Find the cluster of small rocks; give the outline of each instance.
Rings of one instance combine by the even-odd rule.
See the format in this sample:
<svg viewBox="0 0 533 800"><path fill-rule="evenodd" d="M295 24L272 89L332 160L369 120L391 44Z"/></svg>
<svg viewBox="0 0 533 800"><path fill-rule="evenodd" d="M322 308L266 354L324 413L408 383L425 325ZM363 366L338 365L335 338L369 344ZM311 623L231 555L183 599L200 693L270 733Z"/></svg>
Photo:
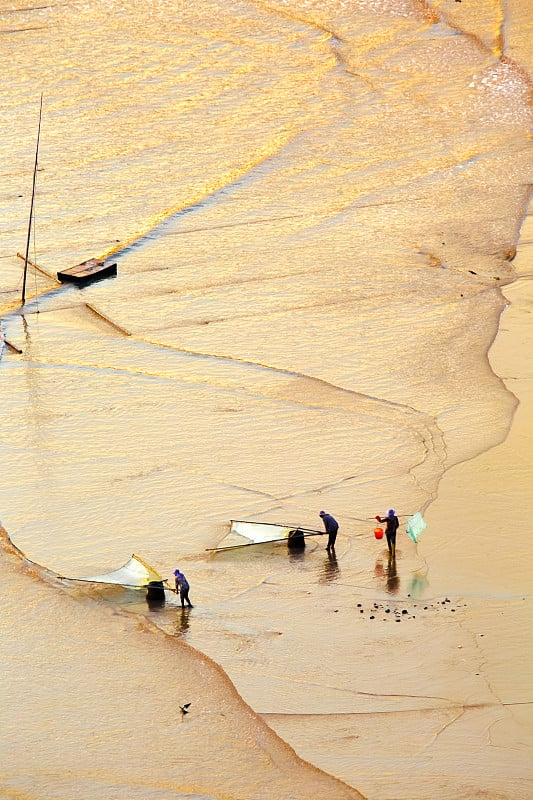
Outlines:
<svg viewBox="0 0 533 800"><path fill-rule="evenodd" d="M450 612L455 612L457 607L451 607L452 601L446 597L445 599L432 602L425 605L413 604L411 608L403 608L400 606L388 604L381 604L374 602L368 610L370 613L368 618L373 620L379 612L390 616L382 617L382 621L388 621L392 619L399 623L402 619L415 619L416 615L413 610L417 608L417 613L432 610L440 610L443 606L448 608ZM362 603L357 603L357 608L360 614L365 614L366 611Z"/></svg>

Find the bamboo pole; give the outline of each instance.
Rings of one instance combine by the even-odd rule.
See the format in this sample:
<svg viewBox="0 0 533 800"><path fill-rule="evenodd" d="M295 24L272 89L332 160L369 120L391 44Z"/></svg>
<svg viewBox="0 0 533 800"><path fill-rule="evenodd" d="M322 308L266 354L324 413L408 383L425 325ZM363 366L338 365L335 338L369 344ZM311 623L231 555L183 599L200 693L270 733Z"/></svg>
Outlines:
<svg viewBox="0 0 533 800"><path fill-rule="evenodd" d="M22 350L18 348L10 342L7 339L3 338L3 342L11 349L18 354L22 354L23 352Z"/></svg>
<svg viewBox="0 0 533 800"><path fill-rule="evenodd" d="M131 336L131 332L114 322L108 317L97 309L92 305L88 303L85 303L86 307L92 312L104 321L117 330L127 336Z"/></svg>
<svg viewBox="0 0 533 800"><path fill-rule="evenodd" d="M35 269L40 272L47 277L52 279L59 283L59 282L55 275L49 272L45 269L37 264L28 259L27 264L31 266ZM26 260L25 256L18 252L17 251L17 256L23 260L27 261Z"/></svg>
<svg viewBox="0 0 533 800"><path fill-rule="evenodd" d="M31 227L33 212L36 181L36 176L38 160L38 154L40 134L42 113L43 95L41 92L40 103L40 107L37 139L35 157L32 192L27 238L22 292L22 307L25 303L27 271L30 243L31 231Z"/></svg>

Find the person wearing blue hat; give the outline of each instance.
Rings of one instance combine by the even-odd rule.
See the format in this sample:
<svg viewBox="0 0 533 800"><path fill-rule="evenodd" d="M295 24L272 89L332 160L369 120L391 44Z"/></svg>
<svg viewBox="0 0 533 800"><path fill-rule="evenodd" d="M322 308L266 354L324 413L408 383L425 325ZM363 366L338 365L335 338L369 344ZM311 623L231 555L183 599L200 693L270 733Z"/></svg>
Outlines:
<svg viewBox="0 0 533 800"><path fill-rule="evenodd" d="M190 586L184 574L177 569L174 571L176 591L181 600L181 604L183 609L185 606L185 602L191 608L193 607L191 603L189 598L189 594Z"/></svg>
<svg viewBox="0 0 533 800"><path fill-rule="evenodd" d="M329 552L335 552L335 543L337 536L339 526L338 523L333 516L322 510L318 513L324 523L325 531L328 535L328 543L326 549Z"/></svg>
<svg viewBox="0 0 533 800"><path fill-rule="evenodd" d="M389 552L394 558L395 554L396 534L399 525L399 521L394 509L389 509L386 518L382 518L376 515L375 519L381 523L386 522L386 536Z"/></svg>

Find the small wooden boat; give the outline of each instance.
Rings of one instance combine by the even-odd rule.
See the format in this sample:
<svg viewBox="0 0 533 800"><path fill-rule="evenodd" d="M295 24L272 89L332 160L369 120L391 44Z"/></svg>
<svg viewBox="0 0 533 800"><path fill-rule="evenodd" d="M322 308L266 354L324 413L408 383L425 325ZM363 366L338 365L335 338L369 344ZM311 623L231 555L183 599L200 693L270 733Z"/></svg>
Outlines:
<svg viewBox="0 0 533 800"><path fill-rule="evenodd" d="M117 263L110 260L93 258L73 267L57 273L57 279L63 283L72 283L78 286L83 286L94 281L117 276ZM40 136L43 102L43 96L41 92L38 128L33 175L33 181L26 247L22 289L22 307L25 303L28 264L31 264L45 274L50 274L29 260L30 241L34 212L34 205Z"/></svg>
<svg viewBox="0 0 533 800"><path fill-rule="evenodd" d="M69 268L57 273L57 279L63 283L72 283L78 286L82 286L97 280L113 277L117 276L117 264L115 262L93 258L71 268Z"/></svg>

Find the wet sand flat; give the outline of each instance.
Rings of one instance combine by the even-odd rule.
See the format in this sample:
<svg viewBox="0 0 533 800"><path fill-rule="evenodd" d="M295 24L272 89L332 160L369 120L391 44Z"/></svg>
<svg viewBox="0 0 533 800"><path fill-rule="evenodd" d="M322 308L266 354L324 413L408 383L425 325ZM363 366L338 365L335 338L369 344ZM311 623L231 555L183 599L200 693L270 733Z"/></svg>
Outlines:
<svg viewBox="0 0 533 800"><path fill-rule="evenodd" d="M360 711L343 715L266 715L265 720L305 757L352 784L354 779L369 798L425 798L430 784L432 797L484 796L492 798L529 798L533 783L532 638L532 558L528 522L532 511L531 474L533 402L530 363L533 335L529 311L531 304L532 215L526 218L516 260L517 282L504 290L509 303L503 315L500 330L490 352L490 363L520 401L505 442L476 458L450 469L440 482L438 496L424 517L429 524L418 545L432 590L453 599L440 610L442 598L417 602L417 622L406 619L398 639L391 642L388 629L379 628L383 615L374 610L376 620L364 633L373 640L371 661L364 650L354 653L351 661L359 684L370 676L377 692L371 697L358 698ZM410 688L415 688L412 697L404 695Z"/></svg>

